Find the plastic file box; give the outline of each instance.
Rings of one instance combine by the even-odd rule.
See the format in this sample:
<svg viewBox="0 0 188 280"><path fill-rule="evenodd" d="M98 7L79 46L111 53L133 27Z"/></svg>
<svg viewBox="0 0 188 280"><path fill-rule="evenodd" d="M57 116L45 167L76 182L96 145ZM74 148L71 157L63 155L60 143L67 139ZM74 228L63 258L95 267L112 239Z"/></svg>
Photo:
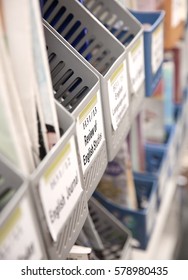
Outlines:
<svg viewBox="0 0 188 280"><path fill-rule="evenodd" d="M186 128L186 123L184 123L184 117L183 119L184 113L183 106L181 105L175 105L174 108L174 117L175 125L174 142L174 151L176 155L176 162L183 146L184 139L187 139L185 138ZM176 165L175 161L174 163L173 161L174 166Z"/></svg>
<svg viewBox="0 0 188 280"><path fill-rule="evenodd" d="M170 178L172 174L172 169L171 171L170 163L168 160L166 147L162 146L146 145L145 151L146 157L146 174L148 174L153 175L156 180L158 180L158 191L157 189L158 195L158 206L160 206L160 204L164 195L166 188L167 183Z"/></svg>
<svg viewBox="0 0 188 280"><path fill-rule="evenodd" d="M132 11L132 14L145 26L144 35L144 50L145 56L144 54L145 60L145 90L146 96L151 96L154 92L162 76L162 65L164 57L164 15L165 15L164 11L156 12L138 12Z"/></svg>
<svg viewBox="0 0 188 280"><path fill-rule="evenodd" d="M169 145L168 153L170 160L172 169L174 174L177 174L179 171L179 162L181 158L181 156L186 144L187 134L187 123L188 125L187 118L187 97L184 92L184 100L182 105L175 105L174 108L174 122L175 120L174 134L171 138L170 147Z"/></svg>
<svg viewBox="0 0 188 280"><path fill-rule="evenodd" d="M176 143L176 150L178 153L176 156L176 163L174 162L175 167L177 164L177 159L180 159L181 157L182 152L184 149L186 144L187 136L188 121L187 120L187 102L188 104L187 96L185 96L182 105L176 105L175 108L175 117L176 123L175 138L174 142ZM176 172L178 172L178 168L175 169L177 169Z"/></svg>
<svg viewBox="0 0 188 280"><path fill-rule="evenodd" d="M109 1L101 0L84 0L83 3L86 7L107 29L124 45L127 55L128 64L129 84L130 97L131 119L134 119L139 112L140 112L142 103L144 99L145 91L144 52L143 31L142 25L131 14L127 9L123 9L121 5L114 0L107 0Z"/></svg>
<svg viewBox="0 0 188 280"><path fill-rule="evenodd" d="M58 38L48 27L49 25L44 23L46 43L53 87L55 91L55 98L68 110L72 113L76 121L76 133L77 145L79 153L79 159L84 181L84 188L87 194L87 198L89 199L99 182L104 172L107 165L107 154L103 120L100 90L100 85L98 77L69 49L62 43L66 40Z"/></svg>
<svg viewBox="0 0 188 280"><path fill-rule="evenodd" d="M31 188L33 192L35 204L37 209L42 229L44 241L49 259L65 259L78 236L81 229L85 221L88 212L86 195L82 188L82 184L78 162L75 139L76 129L76 125L74 120L70 113L66 109L56 102L59 125L64 132L57 144L53 147L40 164L32 175L30 180Z"/></svg>
<svg viewBox="0 0 188 280"><path fill-rule="evenodd" d="M0 190L2 195L2 191L8 188L12 190L13 194L11 198L1 210L0 221L0 259L3 260L32 260L46 259L46 255L43 244L40 228L31 198L30 192L28 186L22 177L8 161L1 157L0 160Z"/></svg>
<svg viewBox="0 0 188 280"><path fill-rule="evenodd" d="M96 229L100 236L102 242L104 246L104 248L100 253L99 259L110 260L115 260L123 258L124 259L131 259L131 234L129 230L113 215L93 197L89 200L89 211L92 219L94 223Z"/></svg>
<svg viewBox="0 0 188 280"><path fill-rule="evenodd" d="M135 180L136 190L138 201L142 201L143 200L147 201L147 207L136 211L118 205L112 202L96 191L95 194L95 198L105 207L127 227L132 233L134 240L134 245L132 241L132 246L142 249L146 249L149 240L151 235L154 228L157 211L157 184L155 179L151 176L145 175L135 174L134 178Z"/></svg>
<svg viewBox="0 0 188 280"><path fill-rule="evenodd" d="M180 6L180 2L186 1L187 0L182 0L178 1L174 0L162 0L159 8L165 11L164 31L165 38L164 42L164 46L166 50L172 49L180 38L182 37L184 29L186 18L182 18L182 14L179 10Z"/></svg>
<svg viewBox="0 0 188 280"><path fill-rule="evenodd" d="M157 177L158 181L158 198L159 206L161 202L165 192L167 183L173 175L175 173L175 169L176 163L179 153L179 148L177 145L176 131L176 127L174 126L172 127L166 127L166 138L163 144L146 144L145 146L146 162L146 171L153 175Z"/></svg>
<svg viewBox="0 0 188 280"><path fill-rule="evenodd" d="M126 53L124 48L104 26L94 17L88 11L82 4L75 0L46 0L42 9L43 17L51 26L54 32L60 37L64 37L67 42L67 44L100 78L101 92L105 132L107 145L108 161L112 160L121 146L130 128L130 115L128 81Z"/></svg>
<svg viewBox="0 0 188 280"><path fill-rule="evenodd" d="M179 160L180 160L187 136L187 110L186 105L182 106L177 104L174 108L174 115L175 125L172 127L166 127L166 141L162 144L148 144L145 146L146 152L146 168L148 172L157 175L158 180L159 180L158 184L159 202L161 201L165 191L166 184L170 178L178 173ZM186 103L186 97L185 99L185 105Z"/></svg>

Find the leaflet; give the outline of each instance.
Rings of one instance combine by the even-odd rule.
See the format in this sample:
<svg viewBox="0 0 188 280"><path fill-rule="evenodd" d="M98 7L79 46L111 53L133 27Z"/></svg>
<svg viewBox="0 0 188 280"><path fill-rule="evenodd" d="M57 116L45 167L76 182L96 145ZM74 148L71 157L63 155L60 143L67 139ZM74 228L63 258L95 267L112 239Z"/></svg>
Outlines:
<svg viewBox="0 0 188 280"><path fill-rule="evenodd" d="M55 145L58 140L60 136L56 110L55 105L55 101L53 93L53 89L50 74L45 44L45 40L42 27L42 20L38 0L32 0L34 1L29 1L30 7L31 28L32 40L32 46L33 54L32 59L34 60L34 64L38 91L39 97L38 101L40 101L46 126L48 141L48 146L49 150Z"/></svg>
<svg viewBox="0 0 188 280"><path fill-rule="evenodd" d="M11 60L13 72L19 94L20 101L27 126L30 139L31 139L33 155L35 156L35 161L39 161L38 129L37 128L37 117L35 95L36 94L35 89L33 85L34 67L32 56L31 31L29 0L25 1L25 0L12 1L8 0L2 0L2 7L6 40Z"/></svg>
<svg viewBox="0 0 188 280"><path fill-rule="evenodd" d="M4 40L5 36L3 32L1 17L0 19L0 50L1 54L0 61L0 79L1 95L0 99L1 105L1 133L1 139L0 144L2 153L26 174L30 173L34 168L34 163L31 151L31 144L26 124L21 106L13 73L12 72L12 67L9 55Z"/></svg>

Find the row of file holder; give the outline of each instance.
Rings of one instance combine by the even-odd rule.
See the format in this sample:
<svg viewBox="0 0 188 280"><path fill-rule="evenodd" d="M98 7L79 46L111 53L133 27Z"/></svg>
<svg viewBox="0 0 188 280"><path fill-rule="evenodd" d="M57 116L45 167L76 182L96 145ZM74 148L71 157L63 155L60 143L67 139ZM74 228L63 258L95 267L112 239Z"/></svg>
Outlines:
<svg viewBox="0 0 188 280"><path fill-rule="evenodd" d="M35 207L36 206L33 200L33 193L29 184L15 168L6 159L1 157L0 159L1 181L1 188L11 187L15 189L15 194L1 212L0 223L0 259L6 260L15 259L21 260L58 259L66 259L69 253L70 249L74 243L82 227L89 210L91 216L102 241L104 247L100 254L100 258L105 259L117 260L122 258L127 259L131 259L131 235L128 229L124 227L122 223L116 218L103 206L93 197L89 201L86 206L82 196L79 200L74 210L77 216L77 220L72 214L67 220L63 229L62 245L58 248L57 244L52 244L49 235L42 212L39 214ZM39 205L36 207L41 210ZM33 191L37 193L37 190Z"/></svg>
<svg viewBox="0 0 188 280"><path fill-rule="evenodd" d="M187 130L188 132L188 116L187 112L188 100L188 89L185 90L185 97L182 105L176 105L175 110L176 122L174 126L166 128L167 134L166 141L162 144L146 144L145 148L146 158L146 172L142 173L135 173L134 175L136 190L138 201L147 200L147 207L139 210L131 210L125 207L121 207L107 199L99 192L94 192L94 197L103 205L131 231L134 241L132 244L136 249L146 250L155 228L157 215L168 187L172 187L167 182L174 180L179 173L179 165L188 137Z"/></svg>
<svg viewBox="0 0 188 280"><path fill-rule="evenodd" d="M141 24L133 17L129 11L124 9L114 1L108 1L108 10L105 3L96 1L96 5L102 3L103 8L97 15L103 15L102 19L109 19L102 24L89 10L81 4L75 0L44 0L42 6L44 31L46 39L47 49L53 87L54 87L59 124L64 133L60 140L47 155L29 178L22 178L19 173L2 159L2 176L13 176L12 184L18 188L13 200L9 202L1 214L0 227L5 227L4 236L0 238L1 244L10 243L11 231L7 233L7 227L11 228L7 223L14 209L27 197L32 197L33 205L27 206L31 216L36 212L37 219L33 218L38 240L37 245L30 248L30 254L33 253L33 258L42 258L61 259L65 258L73 245L85 221L88 211L88 202L103 174L108 162L116 155L130 128L132 121L139 111L144 97L145 89L145 75L143 49L143 29ZM26 228L20 215L21 239ZM162 17L151 31L151 35L162 21ZM112 17L111 32L106 29ZM118 91L123 91L123 98L119 100ZM137 56L142 60L138 68L134 68L138 63ZM28 245L23 243L23 251L29 250ZM142 76L135 83L135 73ZM3 169L4 161L7 169ZM72 31L77 25L76 32ZM6 258L12 257L7 253ZM125 39L121 43L120 37ZM29 205L30 201L24 203ZM118 32L114 29L119 28Z"/></svg>
<svg viewBox="0 0 188 280"><path fill-rule="evenodd" d="M0 157L1 183L1 188L11 187L15 189L15 194L1 212L0 221L0 259L62 259L66 258L80 231L85 221L88 211L88 204L90 209L90 214L96 216L98 215L96 227L105 235L104 228L104 224L118 235L124 236L119 244L119 249L128 251L130 244L130 237L123 227L115 219L116 216L131 232L136 242L133 246L142 249L146 249L153 232L158 211L162 202L167 186L166 182L179 172L177 166L183 150L184 145L187 140L188 122L187 110L188 102L187 93L183 105L176 108L177 113L177 121L175 126L167 129L168 133L167 141L162 145L146 145L146 160L148 164L147 173L143 174L135 173L134 175L138 199L147 198L148 202L147 208L138 211L134 211L123 208L111 203L99 194L95 192L94 197L101 202L109 212L106 212L93 198L88 201L86 192L82 191L75 202L68 216L57 237L57 241L53 241L46 219L44 207L41 202L40 196L41 180L51 169L52 164L64 147L66 140L61 142L47 157L28 181L5 159ZM70 140L71 136L70 132L75 130L75 125L72 125L65 137ZM108 235L104 238L107 247L110 241ZM106 222L101 224L99 217L103 216ZM59 117L63 112L57 103L60 112ZM112 213L115 216L113 221ZM119 256L123 252L118 252Z"/></svg>
<svg viewBox="0 0 188 280"><path fill-rule="evenodd" d="M159 64L153 70L150 64L155 64L151 58L159 49L163 52L163 44L157 47L156 52L145 50L145 64L143 46L151 47L156 33L160 38L163 34L163 12L159 12L153 15L153 25L149 32L144 32L141 24L126 10L113 0L108 1L108 7L102 1L84 1L84 5L89 5L90 13L85 7L77 1L60 1L46 0L42 7L45 34L53 86L55 90L55 98L72 113L77 122L76 129L79 158L84 179L84 185L87 189L89 198L105 170L107 162L113 160L129 131L132 122L140 110L145 93L150 96L161 76L162 56ZM90 12L98 11L97 15L104 20L103 25ZM151 77L146 83L150 88L145 87L145 74ZM107 23L111 29L112 35L106 28ZM144 43L145 37L151 40ZM114 18L110 26L109 19ZM116 32L113 26L119 26ZM92 145L94 139L97 145ZM147 69L149 63L150 70Z"/></svg>

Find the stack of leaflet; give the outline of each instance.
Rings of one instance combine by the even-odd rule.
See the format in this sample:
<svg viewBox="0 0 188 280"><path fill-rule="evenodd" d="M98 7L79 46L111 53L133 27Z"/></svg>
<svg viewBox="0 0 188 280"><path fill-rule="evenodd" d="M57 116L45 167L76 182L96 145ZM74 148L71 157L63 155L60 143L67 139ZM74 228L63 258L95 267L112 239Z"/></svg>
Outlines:
<svg viewBox="0 0 188 280"><path fill-rule="evenodd" d="M132 161L129 149L128 141L125 140L119 151L113 161L109 162L102 178L97 188L97 192L101 193L105 197L110 201L122 207L126 207L130 209L137 209L138 206L137 203L136 191L134 181L132 169Z"/></svg>
<svg viewBox="0 0 188 280"><path fill-rule="evenodd" d="M0 154L2 154L20 170L25 175L31 174L41 160L56 143L60 136L52 85L50 76L42 25L39 3L38 0L19 0L14 1L6 0L2 0L0 10L0 89L1 93L0 98L0 103L1 107L0 114Z"/></svg>

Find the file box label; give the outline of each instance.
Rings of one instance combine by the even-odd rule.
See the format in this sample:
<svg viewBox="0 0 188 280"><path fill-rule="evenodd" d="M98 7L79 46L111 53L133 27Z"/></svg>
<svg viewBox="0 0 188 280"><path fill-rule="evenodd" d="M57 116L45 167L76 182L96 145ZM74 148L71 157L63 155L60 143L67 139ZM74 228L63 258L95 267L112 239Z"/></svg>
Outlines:
<svg viewBox="0 0 188 280"><path fill-rule="evenodd" d="M181 0L172 0L171 3L172 7L171 5L171 26L174 28L176 28L184 17L185 17L186 9L186 4L185 2L187 1Z"/></svg>
<svg viewBox="0 0 188 280"><path fill-rule="evenodd" d="M187 19L188 5L187 0L181 0L180 3L180 17L182 21L186 21Z"/></svg>
<svg viewBox="0 0 188 280"><path fill-rule="evenodd" d="M79 115L77 119L77 136L80 156L81 160L81 164L83 173L84 173L91 162L97 155L99 151L105 140L104 133L103 123L102 110L100 95L100 94L99 90L92 98L87 105L82 111Z"/></svg>
<svg viewBox="0 0 188 280"><path fill-rule="evenodd" d="M176 145L177 141L173 141L176 139L173 139L173 140L170 144L168 148L168 151L167 156L170 168L172 173L174 173L177 159L178 159L178 154L176 154L177 150L176 152Z"/></svg>
<svg viewBox="0 0 188 280"><path fill-rule="evenodd" d="M159 174L159 187L158 185L159 191L159 198L162 198L164 194L165 190L165 186L167 185L168 179L168 171L169 165L168 158L165 158L163 162L163 164L161 170Z"/></svg>
<svg viewBox="0 0 188 280"><path fill-rule="evenodd" d="M152 58L151 56L152 62L152 70L153 74L155 74L161 65L163 61L164 57L164 30L163 23L161 23L155 30L152 35L152 54L151 52Z"/></svg>
<svg viewBox="0 0 188 280"><path fill-rule="evenodd" d="M114 130L117 130L119 124L123 118L129 106L128 85L127 79L127 75L126 62L124 61L115 71L112 75L108 82L109 100L110 106L110 110L112 126Z"/></svg>
<svg viewBox="0 0 188 280"><path fill-rule="evenodd" d="M143 37L142 35L138 41L137 41L133 47L129 52L128 57L129 55L129 62L130 76L132 87L133 92L136 93L139 89L143 82L145 78L144 59Z"/></svg>
<svg viewBox="0 0 188 280"><path fill-rule="evenodd" d="M151 201L149 202L148 211L147 209L148 213L148 214L146 222L146 228L147 226L146 230L149 237L151 233L154 225L155 223L156 218L157 214L157 192L154 192L152 195Z"/></svg>
<svg viewBox="0 0 188 280"><path fill-rule="evenodd" d="M81 184L75 145L74 137L72 137L61 152L57 156L50 166L44 174L39 183L39 191L46 219L49 230L54 241L57 241L58 236L63 226L66 222L69 216L72 212L82 192Z"/></svg>
<svg viewBox="0 0 188 280"><path fill-rule="evenodd" d="M25 198L23 198L18 207L14 210L6 221L0 229L0 259L8 260L12 259L13 260L37 260L42 259L43 253L42 255L42 250L37 236L37 232L35 230L35 226L32 213L31 212L29 201Z"/></svg>

